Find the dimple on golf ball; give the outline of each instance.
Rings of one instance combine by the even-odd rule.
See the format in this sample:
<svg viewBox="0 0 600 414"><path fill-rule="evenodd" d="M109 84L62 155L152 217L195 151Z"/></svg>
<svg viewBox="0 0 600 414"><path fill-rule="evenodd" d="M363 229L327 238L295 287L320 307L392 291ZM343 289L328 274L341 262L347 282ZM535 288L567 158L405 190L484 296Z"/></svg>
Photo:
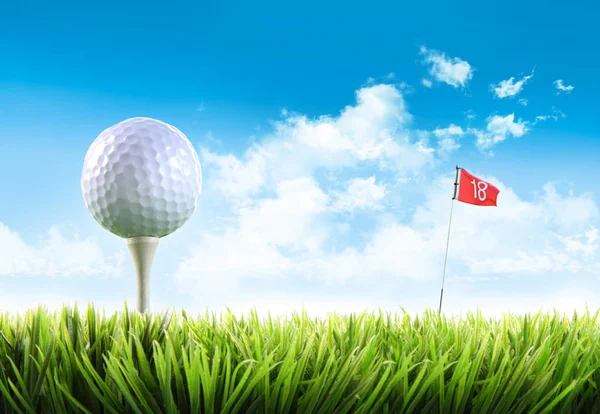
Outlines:
<svg viewBox="0 0 600 414"><path fill-rule="evenodd" d="M82 193L86 206L96 221L107 230L123 238L143 236L163 237L175 231L189 219L196 208L202 185L201 167L196 153L187 137L175 127L155 119L138 117L125 120L103 131L90 146L85 158L81 180Z"/></svg>

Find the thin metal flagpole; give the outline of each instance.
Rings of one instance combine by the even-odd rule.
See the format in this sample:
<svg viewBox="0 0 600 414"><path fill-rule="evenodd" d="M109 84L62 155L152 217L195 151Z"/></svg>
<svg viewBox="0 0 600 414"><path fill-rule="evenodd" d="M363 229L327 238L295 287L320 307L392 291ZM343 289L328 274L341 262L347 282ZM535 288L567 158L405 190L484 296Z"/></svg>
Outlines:
<svg viewBox="0 0 600 414"><path fill-rule="evenodd" d="M446 249L444 264L442 284L440 298L439 313L441 316L441 311L444 285L446 270L448 252L450 235L451 226L454 201L456 199L456 195L458 186L458 178L460 169L457 164L456 169L456 173L454 185L454 194L452 199L450 215L448 231Z"/></svg>

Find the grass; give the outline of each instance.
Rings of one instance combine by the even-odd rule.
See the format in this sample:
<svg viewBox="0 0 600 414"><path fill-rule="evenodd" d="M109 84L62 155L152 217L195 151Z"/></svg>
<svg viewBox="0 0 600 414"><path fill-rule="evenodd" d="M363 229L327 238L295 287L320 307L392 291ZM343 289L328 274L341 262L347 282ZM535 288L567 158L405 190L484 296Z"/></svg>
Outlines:
<svg viewBox="0 0 600 414"><path fill-rule="evenodd" d="M305 312L286 318L259 318L254 310L246 317L237 318L230 312L191 318L187 313L142 315L128 312L126 303L122 312L106 316L89 305L83 314L75 307L66 307L52 314L42 307L23 314L0 314L0 412L5 413L291 413L596 413L600 412L600 332L597 313L567 318L558 314L506 315L499 320L483 318L480 313L467 315L465 319L449 319L430 310L412 319L407 313L367 313L342 316L335 313L323 319L309 318Z"/></svg>

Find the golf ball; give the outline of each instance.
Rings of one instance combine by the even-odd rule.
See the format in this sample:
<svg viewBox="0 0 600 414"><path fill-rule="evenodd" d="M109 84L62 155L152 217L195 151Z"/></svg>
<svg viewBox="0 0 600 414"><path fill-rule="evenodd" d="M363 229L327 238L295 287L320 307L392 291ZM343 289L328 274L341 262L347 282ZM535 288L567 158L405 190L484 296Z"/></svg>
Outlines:
<svg viewBox="0 0 600 414"><path fill-rule="evenodd" d="M125 120L103 131L90 146L85 158L81 180L81 187L86 207L97 222L107 230L123 238L142 236L163 237L175 231L189 219L196 208L201 189L202 179L201 167L196 153L187 137L176 128L166 123L150 118L137 117Z"/></svg>

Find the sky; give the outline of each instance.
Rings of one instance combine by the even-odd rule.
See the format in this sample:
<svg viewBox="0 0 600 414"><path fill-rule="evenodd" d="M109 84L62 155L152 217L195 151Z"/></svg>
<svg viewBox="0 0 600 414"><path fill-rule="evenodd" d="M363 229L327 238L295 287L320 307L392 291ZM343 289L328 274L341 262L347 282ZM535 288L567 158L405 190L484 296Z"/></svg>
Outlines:
<svg viewBox="0 0 600 414"><path fill-rule="evenodd" d="M600 40L594 13L581 5L554 2L454 3L431 2L354 4L345 2L169 2L104 2L92 5L80 2L19 1L0 4L0 311L22 311L41 304L53 309L63 304L85 306L89 301L109 312L135 306L135 276L125 241L102 229L86 210L79 184L85 155L92 142L106 128L130 117L152 117L176 126L188 137L199 155L204 181L196 212L182 228L161 239L153 267L150 289L150 310L179 309L195 312L232 310L243 314L253 307L261 313L284 314L303 308L315 316L379 309L417 313L438 308L456 165L499 187L498 207L481 207L454 203L442 312L454 316L479 309L485 315L556 310L570 314L600 307L598 232L598 156L600 145L597 126L598 60L591 52Z"/></svg>

